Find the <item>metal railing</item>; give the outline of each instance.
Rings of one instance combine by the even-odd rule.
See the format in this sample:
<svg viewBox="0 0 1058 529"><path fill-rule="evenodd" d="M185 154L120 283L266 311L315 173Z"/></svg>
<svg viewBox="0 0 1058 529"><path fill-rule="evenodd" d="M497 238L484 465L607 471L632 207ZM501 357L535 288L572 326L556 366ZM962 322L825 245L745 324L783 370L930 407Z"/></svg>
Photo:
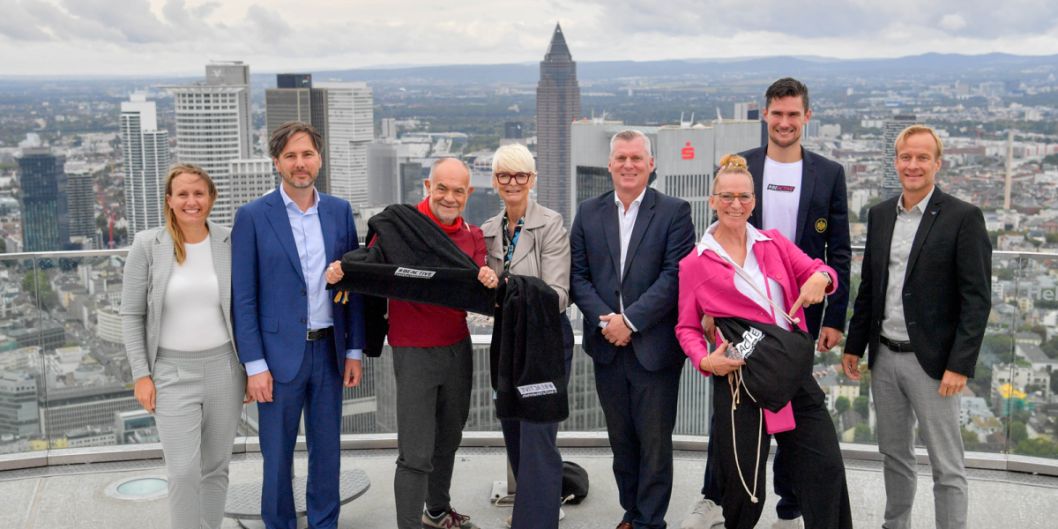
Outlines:
<svg viewBox="0 0 1058 529"><path fill-rule="evenodd" d="M46 465L161 457L153 422L132 397L131 381L120 333L119 299L126 249L0 254L0 470ZM993 255L993 307L977 373L961 398L968 466L1058 475L1058 356L1048 356L1058 345L1058 263L1058 253L996 251ZM394 448L396 417L391 355L367 361L364 385L346 390L343 417L343 448ZM874 440L873 402L865 384L847 381L837 368L838 350L821 356L816 371L848 458L879 459ZM579 351L575 355L569 390L571 414L559 436L564 446L606 446L605 425L595 392L592 361ZM475 335L475 369L471 411L464 446L502 446L498 421L494 418L488 372L488 348L491 320L472 315L469 322ZM682 378L675 440L679 449L704 450L709 422L709 381L688 367ZM255 406L246 407L234 449L238 452L257 451ZM854 248L853 295L863 248Z"/></svg>

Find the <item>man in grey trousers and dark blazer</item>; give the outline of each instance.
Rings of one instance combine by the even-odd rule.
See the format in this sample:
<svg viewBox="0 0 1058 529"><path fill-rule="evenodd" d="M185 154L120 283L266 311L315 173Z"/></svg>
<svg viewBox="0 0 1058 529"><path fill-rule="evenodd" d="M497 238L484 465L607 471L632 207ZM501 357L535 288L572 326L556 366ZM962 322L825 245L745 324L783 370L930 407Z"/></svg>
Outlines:
<svg viewBox="0 0 1058 529"><path fill-rule="evenodd" d="M942 144L932 128L913 124L897 136L895 165L903 188L901 195L879 203L868 213L868 235L862 267L862 279L842 361L845 374L854 381L860 378L858 363L867 349L872 373L871 386L876 414L879 451L883 454L886 501L883 528L908 529L917 480L914 446L914 419L926 445L933 473L936 528L961 529L967 526L968 491L959 418L959 395L973 375L991 306L991 249L981 209L942 192L934 183L941 166Z"/></svg>

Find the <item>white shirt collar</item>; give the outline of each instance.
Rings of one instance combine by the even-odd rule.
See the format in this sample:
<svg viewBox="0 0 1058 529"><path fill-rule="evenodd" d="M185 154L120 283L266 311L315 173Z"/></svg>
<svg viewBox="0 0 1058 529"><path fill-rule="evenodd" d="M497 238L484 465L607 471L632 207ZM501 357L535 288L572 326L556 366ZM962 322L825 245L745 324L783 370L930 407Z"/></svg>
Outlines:
<svg viewBox="0 0 1058 529"><path fill-rule="evenodd" d="M918 210L918 212L924 214L926 206L927 206L933 195L936 190L936 185L934 185L928 194L921 200L909 209L905 209L903 205L903 192L897 200L897 213L906 212L910 212L914 210Z"/></svg>
<svg viewBox="0 0 1058 529"><path fill-rule="evenodd" d="M300 208L285 191L284 187L281 183L279 186L279 192L286 208L290 208L292 205L300 211ZM313 202L309 209L303 213L307 213L317 207L319 203L319 194L313 186Z"/></svg>
<svg viewBox="0 0 1058 529"><path fill-rule="evenodd" d="M635 206L639 205L642 201L645 195L646 191L649 186L645 186L643 190L630 204L628 210ZM614 198L615 202L618 207L620 211L625 211L623 204L619 197L615 191Z"/></svg>
<svg viewBox="0 0 1058 529"><path fill-rule="evenodd" d="M699 256L707 249L715 252L721 254L722 247L713 235L719 224L718 220L709 226L703 235L696 247ZM767 241L773 240L752 225L747 222L746 229L746 233L750 248L754 242Z"/></svg>

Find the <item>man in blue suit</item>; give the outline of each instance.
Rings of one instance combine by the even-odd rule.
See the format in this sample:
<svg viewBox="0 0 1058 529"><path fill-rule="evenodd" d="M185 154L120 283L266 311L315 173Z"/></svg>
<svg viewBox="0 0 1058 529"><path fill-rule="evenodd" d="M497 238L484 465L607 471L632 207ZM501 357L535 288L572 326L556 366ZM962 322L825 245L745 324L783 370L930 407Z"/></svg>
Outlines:
<svg viewBox="0 0 1058 529"><path fill-rule="evenodd" d="M311 528L335 529L339 514L339 476L342 388L359 385L364 332L360 298L352 296L347 304L333 303L326 289L325 266L359 245L350 203L319 192L313 187L321 166L321 136L312 126L299 122L288 122L277 128L270 138L269 151L282 182L276 191L238 208L232 232L233 323L238 353L247 370L247 395L258 403L260 444L264 460L262 503L262 517L267 529L293 529L297 527L291 479L293 452L303 410L309 454L307 501L308 524Z"/></svg>
<svg viewBox="0 0 1058 529"><path fill-rule="evenodd" d="M804 84L794 78L783 78L774 82L766 91L765 119L768 132L768 145L740 153L746 160L754 181L754 189L758 205L751 214L750 223L761 229L776 229L811 257L823 260L838 273L838 288L827 300L826 306L819 304L804 308L808 331L817 339L817 351L828 351L839 343L844 332L848 305L851 252L845 175L842 165L801 147L803 128L811 117L808 90ZM718 505L722 496L721 479L716 479L713 453L710 449L701 499L681 525L681 529L707 529L722 520L722 513ZM774 489L780 497L776 507L778 518L772 529L794 529L802 526L801 514L783 458L783 451L776 450L774 468Z"/></svg>
<svg viewBox="0 0 1058 529"><path fill-rule="evenodd" d="M678 263L695 244L689 204L647 187L654 165L649 138L639 131L625 130L612 137L609 165L615 191L581 202L571 229L571 295L584 316L583 344L594 363L597 388L614 457L613 467L624 515L617 529L664 528L673 479L671 436L675 422L680 372L686 359L673 333L677 315Z"/></svg>

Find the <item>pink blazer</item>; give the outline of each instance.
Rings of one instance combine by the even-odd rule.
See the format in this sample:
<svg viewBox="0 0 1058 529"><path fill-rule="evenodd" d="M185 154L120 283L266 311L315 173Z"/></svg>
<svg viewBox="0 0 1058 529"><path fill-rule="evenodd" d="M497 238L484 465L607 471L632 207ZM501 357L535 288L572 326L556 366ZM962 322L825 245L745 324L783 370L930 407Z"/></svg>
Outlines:
<svg viewBox="0 0 1058 529"><path fill-rule="evenodd" d="M726 317L738 317L762 323L774 324L775 320L770 310L766 310L737 290L734 283L735 270L725 259L708 249L699 254L696 246L679 264L679 286L678 319L675 332L683 350L697 369L701 361L709 352L701 326L701 318L707 314L715 318ZM800 295L800 287L816 271L826 271L833 281L826 294L832 294L838 286L836 272L820 260L811 258L775 230L761 230L770 239L754 242L753 251L764 277L775 280L782 287L787 311ZM797 315L801 329L806 330L804 311L799 309Z"/></svg>

